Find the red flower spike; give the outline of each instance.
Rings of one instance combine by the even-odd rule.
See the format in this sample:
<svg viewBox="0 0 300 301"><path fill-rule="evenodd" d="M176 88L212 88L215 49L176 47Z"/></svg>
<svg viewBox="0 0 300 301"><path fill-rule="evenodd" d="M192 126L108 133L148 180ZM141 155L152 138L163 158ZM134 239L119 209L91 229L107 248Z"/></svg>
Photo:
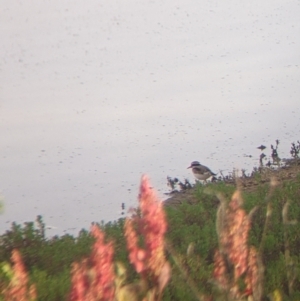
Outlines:
<svg viewBox="0 0 300 301"><path fill-rule="evenodd" d="M13 267L12 269L13 273L13 277L10 282L7 288L3 290L5 300L20 301L29 301L36 300L36 289L34 285L28 286L28 276L24 266L22 260L21 256L18 250L13 250L12 253L11 259L13 263Z"/></svg>
<svg viewBox="0 0 300 301"><path fill-rule="evenodd" d="M226 290L228 286L228 280L226 275L227 271L223 256L222 255L219 251L220 250L216 250L214 257L214 269L213 274L214 278L217 282L221 289Z"/></svg>
<svg viewBox="0 0 300 301"><path fill-rule="evenodd" d="M219 207L224 213L219 215L218 225L222 225L219 235L220 250L216 251L214 259L214 277L220 289L229 294L228 298L237 299L250 295L256 300L260 300L261 293L262 273L259 268L259 257L254 247L249 248L248 243L248 238L250 227L250 219L243 208L241 206L243 202L240 191L236 191L233 195L232 198L227 207ZM246 288L244 291L240 291L238 281L243 276L244 276ZM228 265L224 263L228 261Z"/></svg>
<svg viewBox="0 0 300 301"><path fill-rule="evenodd" d="M95 274L93 280L91 284L91 289L94 293L94 296L97 296L99 300L113 300L114 294L114 281L115 277L114 273L113 256L114 252L112 242L105 244L104 239L104 234L101 230L96 224L91 227L91 234L96 238L96 240L93 246L92 253L90 259L91 259L92 269Z"/></svg>
<svg viewBox="0 0 300 301"><path fill-rule="evenodd" d="M71 271L72 277L72 287L70 295L70 301L84 301L85 299L85 292L88 288L88 284L86 272L86 264L83 262L80 266L78 263L74 263L73 262Z"/></svg>
<svg viewBox="0 0 300 301"><path fill-rule="evenodd" d="M249 295L253 295L255 301L256 300L260 300L262 293L262 276L260 267L261 265L259 261L259 255L255 248L251 247L249 252L248 265L248 269L246 275L245 281L246 285L246 291Z"/></svg>
<svg viewBox="0 0 300 301"><path fill-rule="evenodd" d="M234 266L234 277L236 281L241 275L245 273L247 269L248 247L247 243L249 230L250 230L250 223L249 219L244 210L240 208L243 201L241 195L239 191L234 193L234 194L227 208L225 217L224 228L221 234L221 244L223 248L224 252L228 257L230 261Z"/></svg>
<svg viewBox="0 0 300 301"><path fill-rule="evenodd" d="M92 249L91 255L89 259L84 261L80 264L74 263L72 269L72 286L69 301L105 301L114 300L115 289L114 288L114 278L115 280L113 261L113 254L114 252L112 242L105 244L104 239L104 234L96 224L91 227L91 233L96 239Z"/></svg>
<svg viewBox="0 0 300 301"><path fill-rule="evenodd" d="M129 252L129 257L130 261L134 266L137 272L142 274L143 277L149 276L158 287L158 282L165 284L163 280L158 280L161 273L168 274L167 271L166 261L164 253L164 238L167 228L167 224L162 202L157 197L155 193L150 186L148 176L143 176L141 181L139 199L140 215L134 214L131 219L127 219L125 223L125 234L127 242L127 248ZM144 237L144 245L142 249L138 245L138 237L140 236Z"/></svg>
<svg viewBox="0 0 300 301"><path fill-rule="evenodd" d="M134 265L135 269L138 273L141 273L144 269L144 261L146 257L145 251L141 249L138 248L138 238L133 226L133 220L129 219L126 219L125 224L125 235L127 243L127 248L129 252L129 259L130 263Z"/></svg>

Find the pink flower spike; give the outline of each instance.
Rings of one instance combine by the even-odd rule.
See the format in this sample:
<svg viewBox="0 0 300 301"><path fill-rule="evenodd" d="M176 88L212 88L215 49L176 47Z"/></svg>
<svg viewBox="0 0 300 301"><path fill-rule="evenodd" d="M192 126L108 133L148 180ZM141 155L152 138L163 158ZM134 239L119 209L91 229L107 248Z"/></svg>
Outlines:
<svg viewBox="0 0 300 301"><path fill-rule="evenodd" d="M13 274L12 278L7 288L4 288L2 291L5 300L14 300L23 301L36 300L36 290L35 285L28 286L29 279L26 270L22 261L21 255L18 250L14 249L12 252L11 260L13 264L12 270Z"/></svg>
<svg viewBox="0 0 300 301"><path fill-rule="evenodd" d="M95 238L95 240L90 257L79 264L75 262L72 266L72 285L69 300L72 301L105 301L114 300L115 291L114 282L115 278L113 260L113 256L114 252L112 242L105 243L104 238L104 234L100 228L96 225L92 225L91 229L91 233Z"/></svg>
<svg viewBox="0 0 300 301"><path fill-rule="evenodd" d="M134 265L137 272L146 274L154 279L154 282L158 282L158 277L160 276L164 269L166 261L164 253L164 238L167 228L167 224L162 202L151 187L147 176L143 174L141 181L139 199L140 214L135 214L131 219L127 219L125 223L125 234L127 242L127 246L129 253L130 262ZM143 250L139 245L138 247L139 236L143 236Z"/></svg>

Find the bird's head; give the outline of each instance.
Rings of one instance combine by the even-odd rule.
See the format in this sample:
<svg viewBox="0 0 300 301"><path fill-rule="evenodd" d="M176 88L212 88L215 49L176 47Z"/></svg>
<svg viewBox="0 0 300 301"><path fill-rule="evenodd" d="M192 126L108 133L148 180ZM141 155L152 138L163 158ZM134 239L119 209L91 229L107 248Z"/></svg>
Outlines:
<svg viewBox="0 0 300 301"><path fill-rule="evenodd" d="M197 161L193 161L189 167L187 169L195 167L200 165L201 164Z"/></svg>

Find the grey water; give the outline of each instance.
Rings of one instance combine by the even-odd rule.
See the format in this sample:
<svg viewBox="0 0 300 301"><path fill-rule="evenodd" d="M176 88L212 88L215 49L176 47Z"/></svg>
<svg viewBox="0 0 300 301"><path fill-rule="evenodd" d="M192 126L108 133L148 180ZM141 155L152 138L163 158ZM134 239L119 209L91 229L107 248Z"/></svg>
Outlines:
<svg viewBox="0 0 300 301"><path fill-rule="evenodd" d="M180 0L142 1L135 0L121 1L35 0L29 2L3 1L0 22L0 129L1 137L0 160L0 194L4 209L0 217L0 234L8 229L13 221L20 223L33 220L40 213L46 222L48 235L68 233L75 234L82 228L88 229L92 221L111 221L122 216L121 204L125 203L126 209L136 205L140 178L143 173L148 174L161 199L166 198L166 176L194 179L187 167L196 159L216 172L228 173L234 168L244 168L249 172L257 164L260 151L255 148L263 143L268 147L280 138L279 156L289 157L290 143L299 140L300 114L300 39L300 2L295 0L250 1L207 1Z"/></svg>

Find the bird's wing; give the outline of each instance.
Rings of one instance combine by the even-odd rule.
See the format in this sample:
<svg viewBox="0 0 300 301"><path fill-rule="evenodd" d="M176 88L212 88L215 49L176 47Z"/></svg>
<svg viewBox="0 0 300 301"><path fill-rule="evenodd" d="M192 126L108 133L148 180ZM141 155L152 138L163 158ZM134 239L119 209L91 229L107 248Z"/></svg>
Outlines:
<svg viewBox="0 0 300 301"><path fill-rule="evenodd" d="M205 173L210 171L206 166L200 165L201 166L197 166L193 168L198 171L200 173Z"/></svg>
<svg viewBox="0 0 300 301"><path fill-rule="evenodd" d="M195 168L198 170L199 170L200 173L209 173L213 175L217 175L211 171L208 167L202 165Z"/></svg>

